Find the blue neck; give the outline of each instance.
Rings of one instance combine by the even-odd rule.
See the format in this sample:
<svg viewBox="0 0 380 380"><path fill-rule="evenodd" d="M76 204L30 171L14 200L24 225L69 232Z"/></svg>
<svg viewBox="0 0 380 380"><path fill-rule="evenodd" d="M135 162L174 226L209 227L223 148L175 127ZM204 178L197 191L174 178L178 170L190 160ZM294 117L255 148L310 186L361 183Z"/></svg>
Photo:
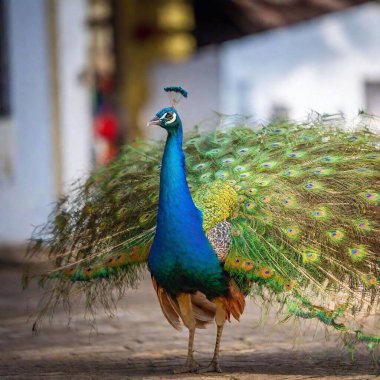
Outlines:
<svg viewBox="0 0 380 380"><path fill-rule="evenodd" d="M191 293L199 290L211 299L223 294L228 294L227 280L217 256L213 250L202 228L202 214L194 204L186 181L185 158L182 149L182 130L181 125L177 128L169 130L162 162L158 215L156 232L149 255L148 264L152 275L163 288L170 294L175 295L179 293Z"/></svg>
<svg viewBox="0 0 380 380"><path fill-rule="evenodd" d="M180 228L183 224L194 223L202 223L199 215L199 211L193 203L186 179L185 158L182 148L182 142L183 136L182 127L181 123L177 128L168 131L168 135L163 156L160 180L160 190L157 229L167 230L168 225L175 229Z"/></svg>

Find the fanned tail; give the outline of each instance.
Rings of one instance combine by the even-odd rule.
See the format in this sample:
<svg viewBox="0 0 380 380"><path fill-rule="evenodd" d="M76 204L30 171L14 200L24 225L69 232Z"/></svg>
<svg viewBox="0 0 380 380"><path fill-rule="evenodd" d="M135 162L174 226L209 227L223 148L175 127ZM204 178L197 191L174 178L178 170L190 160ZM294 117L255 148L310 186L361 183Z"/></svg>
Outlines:
<svg viewBox="0 0 380 380"><path fill-rule="evenodd" d="M82 184L74 184L71 196L62 198L57 204L46 224L36 229L30 242L28 252L29 256L43 263L26 272L23 281L26 287L30 278L38 277L40 285L47 290L41 301L37 326L44 315L52 315L59 304L70 310L70 305L83 295L87 309L92 313L100 305L110 312L114 310L117 299L123 295L126 289L136 287L145 267L150 246L154 235L158 201L160 163L162 152L162 144L155 142L140 142L126 147L118 159L106 166L97 170Z"/></svg>
<svg viewBox="0 0 380 380"><path fill-rule="evenodd" d="M221 121L222 127L211 134L194 134L186 144L190 185L195 189L204 187L208 189L222 181L236 192L239 202L229 221L232 226L232 247L225 263L225 267L241 289L266 299L276 300L288 310L288 314L308 319L313 318L361 341L379 342L379 334L366 334L361 325L362 317L370 314L377 320L379 314L380 276L379 264L380 230L379 224L380 208L380 138L363 125L354 131L344 130L344 120L338 117L320 117L303 124L281 121L253 129L247 127L247 119L230 119L223 117Z"/></svg>
<svg viewBox="0 0 380 380"><path fill-rule="evenodd" d="M210 132L193 131L184 141L189 186L193 195L216 182L224 182L238 199L238 207L227 217L232 229L232 247L224 265L242 293L260 296L264 300L275 300L286 307L289 315L310 319L314 318L360 341L375 345L380 340L377 334L367 334L361 326L361 318L368 313L378 320L380 291L380 233L379 219L380 211L380 137L365 127L354 131L343 131L343 120L335 118L319 118L303 124L279 121L260 127L250 128L245 119L230 119L222 116L222 127ZM50 268L40 276L41 284L49 289L41 307L41 314L50 313L60 304L67 306L70 299L84 292L87 306L92 310L100 303L108 310L113 308L116 298L124 293L125 289L137 286L154 235L159 191L159 173L163 147L161 143L149 142L128 146L116 161L98 170L82 185L78 185L74 196L60 201L46 225L36 231L30 246L30 253L48 261ZM243 304L237 301L231 309L231 314L238 317ZM171 305L170 300L164 299L165 306Z"/></svg>

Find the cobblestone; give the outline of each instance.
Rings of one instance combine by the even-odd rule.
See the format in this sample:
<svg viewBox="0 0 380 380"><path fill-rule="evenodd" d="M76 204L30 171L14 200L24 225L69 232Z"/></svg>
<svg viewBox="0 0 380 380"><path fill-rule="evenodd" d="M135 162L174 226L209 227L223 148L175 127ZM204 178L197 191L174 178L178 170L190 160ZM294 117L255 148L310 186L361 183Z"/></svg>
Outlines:
<svg viewBox="0 0 380 380"><path fill-rule="evenodd" d="M309 323L289 324L276 324L275 314L271 311L264 326L259 325L261 315L260 308L249 300L247 309L240 323L231 323L226 326L222 342L221 363L224 373L206 375L172 375L170 371L184 363L186 354L187 332L183 331L179 333L170 327L163 317L150 282L148 274L138 290L132 291L120 303L117 315L111 319L101 313L98 317L96 331L79 315L73 318L69 327L63 311L58 313L52 324L46 324L38 336L33 335L31 328L34 320L27 318L36 305L40 292L34 285L31 290L22 292L20 288L21 269L9 267L0 269L0 379L7 379L213 379L245 380L250 379L371 379L379 375L379 370L374 367L376 363L365 350L359 350L353 363L345 350L340 347L334 334L326 341L324 331ZM215 336L215 326L205 330L197 330L195 357L204 367L211 358Z"/></svg>

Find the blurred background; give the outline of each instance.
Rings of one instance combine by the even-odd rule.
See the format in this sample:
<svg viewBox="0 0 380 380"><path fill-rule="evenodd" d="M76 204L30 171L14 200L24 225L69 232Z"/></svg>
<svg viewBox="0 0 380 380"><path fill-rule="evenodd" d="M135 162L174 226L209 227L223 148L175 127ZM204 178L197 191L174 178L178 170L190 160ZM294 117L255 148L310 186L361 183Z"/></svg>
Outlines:
<svg viewBox="0 0 380 380"><path fill-rule="evenodd" d="M1 257L11 258L30 235L34 226L44 222L54 202L76 178L84 178L94 166L104 164L115 156L122 144L140 137L160 138L162 131L146 129L145 124L160 109L169 104L162 87L169 85L181 85L191 94L188 100L179 106L186 129L210 117L214 111L230 114L238 113L250 115L261 123L275 117L304 118L312 109L322 113L342 112L350 118L361 110L380 115L380 2L357 0L45 0L0 0L0 235Z"/></svg>

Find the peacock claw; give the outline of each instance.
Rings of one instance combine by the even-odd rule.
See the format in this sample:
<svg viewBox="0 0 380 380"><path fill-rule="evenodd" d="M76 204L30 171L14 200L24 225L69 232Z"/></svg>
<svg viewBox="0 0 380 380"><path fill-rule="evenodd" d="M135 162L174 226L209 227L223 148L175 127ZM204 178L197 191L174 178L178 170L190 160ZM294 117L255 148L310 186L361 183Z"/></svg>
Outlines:
<svg viewBox="0 0 380 380"><path fill-rule="evenodd" d="M207 367L199 369L197 372L198 373L204 373L213 372L222 373L222 371L219 365L219 362L215 361L212 361Z"/></svg>
<svg viewBox="0 0 380 380"><path fill-rule="evenodd" d="M197 372L199 368L199 364L193 359L189 360L187 360L184 366L181 367L173 370L174 375L175 374L188 373L192 373Z"/></svg>

